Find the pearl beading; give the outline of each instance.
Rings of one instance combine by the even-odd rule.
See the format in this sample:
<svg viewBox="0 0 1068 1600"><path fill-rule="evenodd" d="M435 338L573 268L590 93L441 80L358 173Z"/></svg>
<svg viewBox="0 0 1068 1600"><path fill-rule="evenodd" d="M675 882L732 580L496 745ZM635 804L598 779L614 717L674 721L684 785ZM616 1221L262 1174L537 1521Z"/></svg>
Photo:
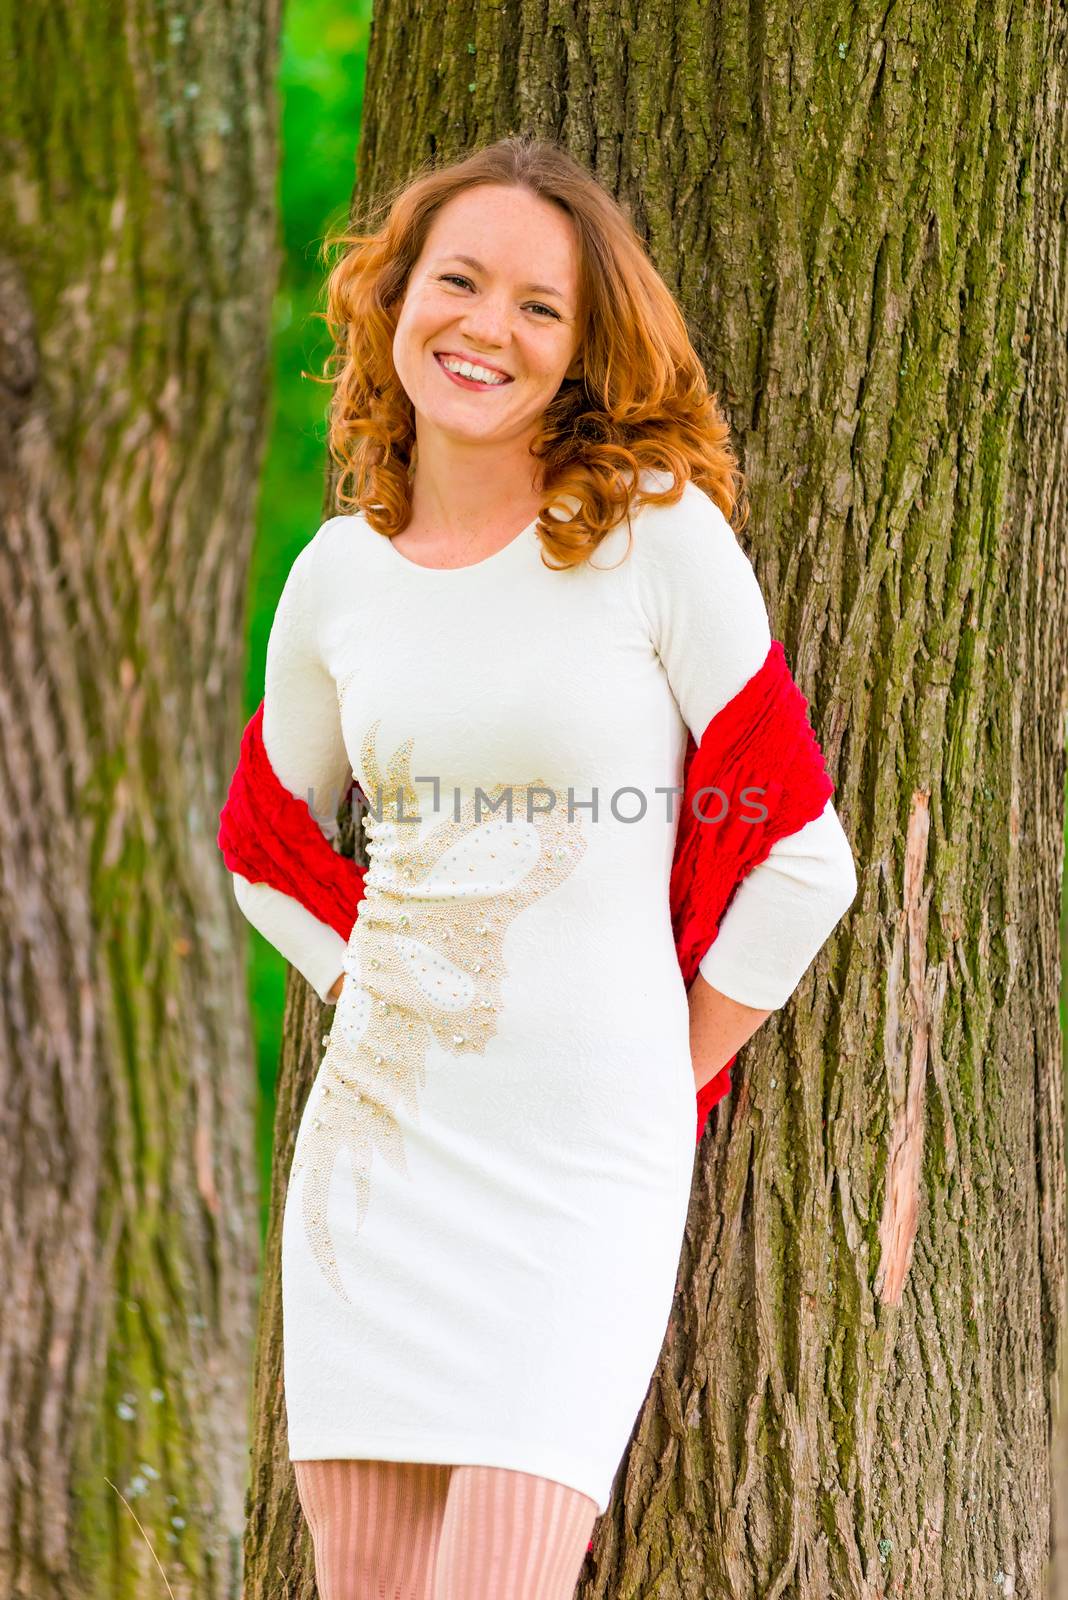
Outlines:
<svg viewBox="0 0 1068 1600"><path fill-rule="evenodd" d="M329 1185L339 1149L350 1153L356 1189L356 1231L361 1227L370 1201L370 1172L375 1148L398 1173L408 1172L398 1110L417 1120L431 1038L452 1056L483 1051L498 1029L506 931L519 912L556 888L575 868L587 848L580 816L567 820L566 795L537 778L521 785L499 784L484 792L491 807L510 788L513 816L476 816L476 796L468 797L458 811L420 837L419 795L411 779L412 737L399 744L382 776L375 751L379 720L370 725L363 740L362 764L373 794L382 796L381 819L364 816L370 866L343 964L347 976L298 1137L292 1176L303 1171L302 1218L313 1256L338 1296L347 1301L326 1219ZM528 791L537 805L554 796L550 810L527 809Z"/></svg>

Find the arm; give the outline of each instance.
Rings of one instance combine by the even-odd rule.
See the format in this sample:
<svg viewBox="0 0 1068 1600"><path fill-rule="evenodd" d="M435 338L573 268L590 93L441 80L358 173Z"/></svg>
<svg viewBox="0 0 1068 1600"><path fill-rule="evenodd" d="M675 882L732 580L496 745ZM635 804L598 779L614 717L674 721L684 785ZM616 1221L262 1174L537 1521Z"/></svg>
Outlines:
<svg viewBox="0 0 1068 1600"><path fill-rule="evenodd" d="M697 1088L716 1074L776 1008L783 1006L856 894L857 883L852 852L830 799L821 815L774 844L767 858L746 875L732 899L690 989L691 1040ZM710 721L761 667L771 644L770 622L757 578L726 517L704 492L690 483L676 507L651 508L635 535L638 592L653 640L683 720L698 744Z"/></svg>
<svg viewBox="0 0 1068 1600"><path fill-rule="evenodd" d="M322 1000L327 1003L335 1001L340 990L340 974L346 945L334 929L317 918L295 899L264 883L251 883L240 874L232 873L234 893L240 909L247 920L289 963L297 968Z"/></svg>
<svg viewBox="0 0 1068 1600"><path fill-rule="evenodd" d="M275 612L266 655L262 733L265 751L282 785L307 803L325 836L331 838L340 801L352 773L342 734L336 686L321 658L317 638L317 557L319 538L317 533L293 561ZM265 883L253 883L233 872L234 893L243 915L306 979L323 1001L337 999L346 945L339 932L309 912L301 902Z"/></svg>
<svg viewBox="0 0 1068 1600"><path fill-rule="evenodd" d="M708 983L699 970L689 990L690 1042L696 1090L700 1091L737 1052L772 1012L747 1006L730 998Z"/></svg>

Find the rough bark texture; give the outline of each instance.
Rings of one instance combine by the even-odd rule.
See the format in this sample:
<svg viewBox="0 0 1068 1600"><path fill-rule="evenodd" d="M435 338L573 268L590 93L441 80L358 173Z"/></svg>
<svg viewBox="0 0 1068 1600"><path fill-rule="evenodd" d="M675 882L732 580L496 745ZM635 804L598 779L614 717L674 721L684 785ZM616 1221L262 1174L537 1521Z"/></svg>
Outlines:
<svg viewBox="0 0 1068 1600"><path fill-rule="evenodd" d="M247 1470L248 1405L259 1242L252 1069L240 919L214 840L240 722L246 572L263 438L274 248L276 0L139 7L120 0L59 0L42 7L4 0L0 14L0 238L0 723L0 1074L0 1278L5 1290L0 1340L0 1594L25 1600L166 1595L192 1600L237 1596Z"/></svg>
<svg viewBox="0 0 1068 1600"><path fill-rule="evenodd" d="M276 1096L274 1151L268 1230L265 1246L254 1381L250 1484L244 1556L244 1600L317 1600L310 1533L301 1512L288 1450L284 1393L280 1259L283 1211L300 1116L319 1061L332 1008L325 1007L301 975L291 968L287 985L280 1068ZM339 850L368 866L359 824L363 809L355 798L340 814Z"/></svg>
<svg viewBox="0 0 1068 1600"><path fill-rule="evenodd" d="M1061 1354L1059 1366L1059 1401L1055 1433L1052 1562L1047 1600L1068 1600L1068 1403L1068 1318L1061 1325ZM1068 1127L1068 1030L1063 1023L1068 1011L1068 872L1062 880L1061 935L1061 997L1062 1039L1065 1069L1064 1074L1065 1120Z"/></svg>
<svg viewBox="0 0 1068 1600"><path fill-rule="evenodd" d="M451 157L481 139L528 129L562 138L626 204L683 306L744 453L753 513L744 537L836 782L835 802L858 859L859 897L792 997L748 1046L699 1153L675 1310L658 1370L580 1585L582 1600L1015 1596L1038 1600L1050 1542L1051 1435L1065 1283L1065 1201L1058 980L1068 658L1065 492L1067 50L1064 9L1037 7L804 9L586 5L579 14L525 2L479 10L380 0L371 39L358 190L376 195L429 155ZM298 1030L289 1036L287 1106L302 1105L312 1065ZM280 1407L258 1448L279 1458Z"/></svg>

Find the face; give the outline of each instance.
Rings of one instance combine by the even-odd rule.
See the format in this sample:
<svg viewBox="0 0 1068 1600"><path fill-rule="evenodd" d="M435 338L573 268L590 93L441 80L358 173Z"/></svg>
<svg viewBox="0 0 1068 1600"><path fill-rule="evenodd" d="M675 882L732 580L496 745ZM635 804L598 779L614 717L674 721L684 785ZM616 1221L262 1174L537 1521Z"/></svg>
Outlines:
<svg viewBox="0 0 1068 1600"><path fill-rule="evenodd" d="M419 258L411 270L393 343L394 367L415 411L418 440L434 429L457 442L494 444L531 438L565 377L576 377L582 369L578 349L578 245L572 221L560 208L518 187L485 184L454 195L435 215ZM473 379L447 371L442 358L454 365L465 360L480 369Z"/></svg>

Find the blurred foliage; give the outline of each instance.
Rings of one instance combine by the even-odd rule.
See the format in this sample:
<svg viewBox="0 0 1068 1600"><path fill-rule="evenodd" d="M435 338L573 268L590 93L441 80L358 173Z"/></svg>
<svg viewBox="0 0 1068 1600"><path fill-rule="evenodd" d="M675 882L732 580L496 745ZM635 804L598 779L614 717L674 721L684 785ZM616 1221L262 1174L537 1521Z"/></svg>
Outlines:
<svg viewBox="0 0 1068 1600"><path fill-rule="evenodd" d="M248 600L249 651L245 697L247 718L262 698L266 644L277 601L292 561L320 524L325 473L325 407L330 390L301 373L321 374L329 344L324 325L313 313L321 310L325 269L317 254L326 231L345 221L353 189L371 11L371 0L289 0L284 17L279 82L281 102L281 153L279 179L281 262L272 329L273 381L268 443L260 494ZM249 927L249 976L260 1094L257 1133L261 1170L261 1231L265 1234L272 1158L276 1066L279 1058L286 965L276 949Z"/></svg>

